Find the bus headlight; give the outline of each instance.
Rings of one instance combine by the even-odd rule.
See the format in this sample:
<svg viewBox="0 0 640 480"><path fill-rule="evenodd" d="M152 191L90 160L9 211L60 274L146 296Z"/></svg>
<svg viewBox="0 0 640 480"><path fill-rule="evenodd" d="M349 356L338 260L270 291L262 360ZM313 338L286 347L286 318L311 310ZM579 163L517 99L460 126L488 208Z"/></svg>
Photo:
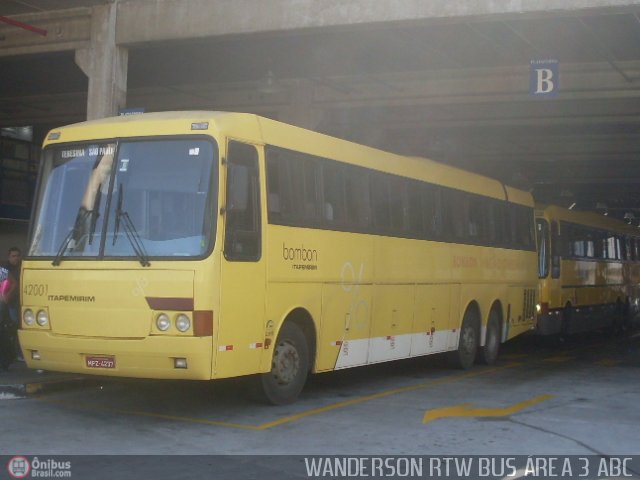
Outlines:
<svg viewBox="0 0 640 480"><path fill-rule="evenodd" d="M48 314L45 310L39 310L37 314L36 321L39 325L43 327L45 326L49 323L49 319Z"/></svg>
<svg viewBox="0 0 640 480"><path fill-rule="evenodd" d="M159 331L167 331L170 327L171 323L170 319L168 315L164 313L162 313L157 316L156 321L156 325Z"/></svg>
<svg viewBox="0 0 640 480"><path fill-rule="evenodd" d="M191 323L191 322L188 316L184 314L179 314L176 319L176 328L181 332L185 332L190 329Z"/></svg>
<svg viewBox="0 0 640 480"><path fill-rule="evenodd" d="M26 326L31 326L33 325L35 320L35 316L32 310L30 309L26 309L23 314L23 320Z"/></svg>

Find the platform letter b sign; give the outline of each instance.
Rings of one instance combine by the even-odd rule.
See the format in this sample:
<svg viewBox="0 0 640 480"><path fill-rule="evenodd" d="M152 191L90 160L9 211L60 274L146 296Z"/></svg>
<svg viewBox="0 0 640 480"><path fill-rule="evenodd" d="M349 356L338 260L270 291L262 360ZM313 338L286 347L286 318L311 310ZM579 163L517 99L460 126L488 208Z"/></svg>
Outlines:
<svg viewBox="0 0 640 480"><path fill-rule="evenodd" d="M545 97L557 95L559 84L559 75L558 60L531 60L530 81L530 94L537 97L543 96Z"/></svg>

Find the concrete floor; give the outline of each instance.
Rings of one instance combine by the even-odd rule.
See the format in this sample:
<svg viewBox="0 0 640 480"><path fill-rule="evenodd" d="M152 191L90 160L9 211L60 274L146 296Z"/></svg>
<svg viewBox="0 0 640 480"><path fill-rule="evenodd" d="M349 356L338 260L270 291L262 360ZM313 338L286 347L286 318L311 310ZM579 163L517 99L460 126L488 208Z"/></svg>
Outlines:
<svg viewBox="0 0 640 480"><path fill-rule="evenodd" d="M0 452L6 455L270 455L594 455L602 457L640 455L640 334L622 339L590 334L564 342L533 337L518 339L504 346L497 366L477 366L466 372L448 369L442 357L423 358L319 375L311 378L300 400L294 405L275 407L256 404L248 394L247 381L225 381L213 383L99 379L84 383L69 383L54 391L0 401ZM19 376L20 367L12 367L12 374L0 373L0 384L4 375Z"/></svg>

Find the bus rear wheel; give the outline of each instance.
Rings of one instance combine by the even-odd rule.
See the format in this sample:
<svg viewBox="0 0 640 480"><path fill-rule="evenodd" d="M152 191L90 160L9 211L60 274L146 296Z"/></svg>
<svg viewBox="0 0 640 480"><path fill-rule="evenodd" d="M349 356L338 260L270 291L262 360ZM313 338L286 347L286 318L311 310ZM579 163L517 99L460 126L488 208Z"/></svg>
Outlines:
<svg viewBox="0 0 640 480"><path fill-rule="evenodd" d="M306 338L300 327L292 322L287 322L281 329L274 347L271 371L260 376L261 392L264 400L274 405L281 405L294 402L304 387L309 370L309 350Z"/></svg>
<svg viewBox="0 0 640 480"><path fill-rule="evenodd" d="M478 331L476 315L469 309L464 316L460 331L460 335L457 350L450 352L450 363L456 368L467 370L473 366L476 356L478 348Z"/></svg>
<svg viewBox="0 0 640 480"><path fill-rule="evenodd" d="M631 323L629 314L630 310L629 303L624 304L621 300L617 300L615 307L615 310L613 324L611 328L612 334L618 336L623 336L630 331L630 323Z"/></svg>
<svg viewBox="0 0 640 480"><path fill-rule="evenodd" d="M500 343L500 327L499 316L496 310L492 310L488 320L486 333L485 344L481 351L480 359L484 364L489 365L495 364L499 353Z"/></svg>

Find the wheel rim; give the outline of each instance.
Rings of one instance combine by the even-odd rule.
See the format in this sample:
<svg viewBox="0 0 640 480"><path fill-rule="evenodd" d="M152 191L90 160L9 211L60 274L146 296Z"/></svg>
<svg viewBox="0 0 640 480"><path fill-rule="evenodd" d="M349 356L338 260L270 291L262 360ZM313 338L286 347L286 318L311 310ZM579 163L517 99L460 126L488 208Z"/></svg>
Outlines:
<svg viewBox="0 0 640 480"><path fill-rule="evenodd" d="M279 344L274 354L272 366L272 374L277 382L278 384L285 385L291 383L296 377L300 368L300 359L296 346L288 342L284 342Z"/></svg>

